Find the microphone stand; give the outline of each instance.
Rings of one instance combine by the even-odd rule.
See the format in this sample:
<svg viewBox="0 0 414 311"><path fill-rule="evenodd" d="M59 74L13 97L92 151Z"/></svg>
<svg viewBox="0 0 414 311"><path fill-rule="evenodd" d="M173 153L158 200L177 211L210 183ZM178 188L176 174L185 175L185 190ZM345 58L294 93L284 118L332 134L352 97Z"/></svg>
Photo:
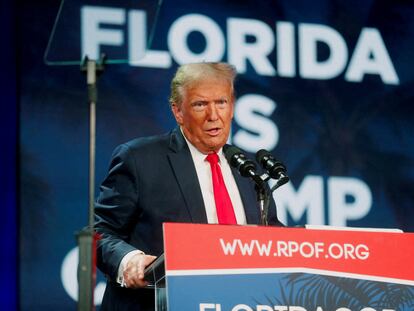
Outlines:
<svg viewBox="0 0 414 311"><path fill-rule="evenodd" d="M290 180L288 176L282 173L281 173L279 178L277 179L276 183L270 190L271 194L272 193L281 186L285 184Z"/></svg>
<svg viewBox="0 0 414 311"><path fill-rule="evenodd" d="M86 71L88 91L88 101L90 110L89 115L90 134L89 139L89 209L88 226L82 229L77 235L79 254L78 277L79 288L78 289L78 311L89 311L94 310L94 291L96 280L96 243L97 237L94 230L94 215L95 185L95 161L96 139L96 114L97 92L97 76L103 72L106 58L103 54L98 63L93 60L89 60L86 56L81 68L82 73Z"/></svg>
<svg viewBox="0 0 414 311"><path fill-rule="evenodd" d="M268 226L268 212L269 202L268 195L263 187L258 187L256 184L255 188L257 196L257 199L259 207L261 217L261 225L266 226Z"/></svg>
<svg viewBox="0 0 414 311"><path fill-rule="evenodd" d="M268 185L266 183L270 178L270 176L266 173L265 173L261 175L255 175L251 176L251 177L255 183L255 187L257 200L260 213L261 225L266 226L268 226L268 214L270 199L270 193L266 185Z"/></svg>
<svg viewBox="0 0 414 311"><path fill-rule="evenodd" d="M268 213L270 201L270 197L275 190L289 181L289 177L284 174L280 174L280 177L276 180L276 184L270 189L266 183L270 178L270 177L266 172L261 175L257 175L251 176L255 183L255 187L257 199L261 217L261 225L268 226Z"/></svg>

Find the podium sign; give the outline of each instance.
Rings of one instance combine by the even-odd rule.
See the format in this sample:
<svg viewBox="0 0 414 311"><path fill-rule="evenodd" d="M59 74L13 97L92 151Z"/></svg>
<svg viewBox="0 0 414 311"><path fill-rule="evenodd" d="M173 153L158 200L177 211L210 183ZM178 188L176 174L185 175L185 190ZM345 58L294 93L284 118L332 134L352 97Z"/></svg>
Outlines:
<svg viewBox="0 0 414 311"><path fill-rule="evenodd" d="M168 307L169 311L319 311L414 311L414 234L408 233L362 231L326 230L248 226L230 226L166 223L164 229L165 269Z"/></svg>

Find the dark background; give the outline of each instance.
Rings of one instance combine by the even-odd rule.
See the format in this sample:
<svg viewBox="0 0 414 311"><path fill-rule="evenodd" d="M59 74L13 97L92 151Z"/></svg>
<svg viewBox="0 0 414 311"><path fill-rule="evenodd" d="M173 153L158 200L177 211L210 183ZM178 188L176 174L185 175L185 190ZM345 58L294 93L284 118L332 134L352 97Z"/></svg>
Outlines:
<svg viewBox="0 0 414 311"><path fill-rule="evenodd" d="M255 92L277 102L277 108L270 118L279 128L279 142L272 152L282 159L288 168L293 187L297 189L307 175L321 176L325 181L332 176L354 177L364 181L372 192L373 204L367 217L346 223L350 226L397 228L414 232L413 211L414 111L413 107L414 5L408 1L212 1L189 2L164 0L152 47L167 52L166 34L172 23L185 14L198 13L212 18L221 28L226 38L226 19L230 17L249 18L264 21L274 30L276 21L289 21L297 27L300 22L326 25L338 31L348 45L349 61L362 27L373 27L379 30L400 81L399 85L385 85L377 75L366 75L361 83L347 82L343 73L330 80L305 79L298 76L291 78L259 76L249 64L247 72L240 75L236 86L238 97ZM62 286L61 268L64 258L76 245L74 233L87 223L88 175L88 110L85 77L77 66L47 66L42 59L59 6L59 1L20 1L15 4L3 1L1 5L2 47L1 51L2 123L2 140L4 144L2 155L2 229L1 284L2 305L11 310L19 303L21 310L74 310L75 303ZM165 132L175 125L168 107L169 82L177 66L174 62L170 69L132 67L127 64L109 65L100 79L97 115L97 187L104 176L112 150L119 144L135 137ZM59 32L61 49L73 49L79 45L79 19L69 17L69 25ZM203 49L203 40L194 35L189 43L195 51ZM289 218L288 225L308 223L305 215L299 222ZM326 47L320 46L318 51L321 58L327 57ZM275 50L268 57L275 68ZM78 6L79 1L65 1ZM233 132L241 129L236 123ZM104 5L109 2L89 2ZM117 8L124 4L118 1Z"/></svg>
<svg viewBox="0 0 414 311"><path fill-rule="evenodd" d="M2 146L0 154L0 163L2 163L0 185L0 202L2 214L0 222L0 233L2 237L2 249L0 253L0 305L6 310L12 310L17 308L17 269L18 255L17 251L18 247L17 238L17 200L16 189L17 181L16 166L17 160L16 156L17 152L17 117L18 105L16 95L17 82L16 79L16 31L15 6L13 2L7 1L0 1L0 26L2 30L2 39L3 43L0 52L0 78L1 102L0 107L1 127L0 131Z"/></svg>

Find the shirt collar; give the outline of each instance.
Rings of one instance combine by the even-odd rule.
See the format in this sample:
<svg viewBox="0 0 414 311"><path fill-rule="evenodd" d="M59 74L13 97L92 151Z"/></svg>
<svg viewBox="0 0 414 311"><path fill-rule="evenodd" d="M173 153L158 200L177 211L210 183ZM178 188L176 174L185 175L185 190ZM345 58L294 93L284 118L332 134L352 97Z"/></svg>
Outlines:
<svg viewBox="0 0 414 311"><path fill-rule="evenodd" d="M180 128L180 129L187 144L190 150L190 152L194 161L200 162L204 162L207 155L198 150L187 138L184 133L181 127ZM217 153L219 157L219 162L222 162L223 152L221 147Z"/></svg>

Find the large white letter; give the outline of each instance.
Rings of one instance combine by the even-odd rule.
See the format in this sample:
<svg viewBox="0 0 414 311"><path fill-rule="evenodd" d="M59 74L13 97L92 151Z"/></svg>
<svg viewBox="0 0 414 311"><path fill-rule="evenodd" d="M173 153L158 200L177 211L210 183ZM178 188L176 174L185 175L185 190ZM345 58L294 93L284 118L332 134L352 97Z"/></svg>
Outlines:
<svg viewBox="0 0 414 311"><path fill-rule="evenodd" d="M164 51L159 51L151 50L147 49L147 40L146 19L146 15L145 11L135 10L131 10L128 15L129 27L129 64L132 66L141 66L157 68L169 68L171 65L171 58L168 52Z"/></svg>
<svg viewBox="0 0 414 311"><path fill-rule="evenodd" d="M61 278L63 286L66 292L73 300L78 301L78 280L77 273L79 258L79 252L78 247L75 247L66 255L63 261L61 269ZM106 285L104 282L100 282L95 286L94 297L94 302L96 306L101 304Z"/></svg>
<svg viewBox="0 0 414 311"><path fill-rule="evenodd" d="M232 309L232 311L252 311L254 310L247 305L243 304L239 304L235 306Z"/></svg>
<svg viewBox="0 0 414 311"><path fill-rule="evenodd" d="M189 14L181 17L174 22L171 27L168 36L168 44L170 52L178 64L180 64L207 61L220 61L224 55L225 47L225 41L220 27L210 18L199 14ZM194 31L198 31L205 37L206 43L206 47L203 52L196 54L190 50L187 44L187 36Z"/></svg>
<svg viewBox="0 0 414 311"><path fill-rule="evenodd" d="M307 219L306 224L323 225L324 221L323 179L319 176L307 175L296 193L295 188L294 190L292 183L288 183L283 186L274 192L273 196L277 206L279 219L286 224L288 219L288 211L294 221L299 221L302 217L306 210L307 212Z"/></svg>
<svg viewBox="0 0 414 311"><path fill-rule="evenodd" d="M249 60L254 69L258 74L270 76L274 76L276 72L267 57L274 48L274 36L270 27L263 22L257 20L236 18L229 18L227 23L228 31L228 61L235 66L240 73L246 72L246 62ZM250 43L246 42L247 36L254 37L255 41Z"/></svg>
<svg viewBox="0 0 414 311"><path fill-rule="evenodd" d="M100 24L104 23L106 24L123 25L125 22L125 10L117 8L98 7L90 6L83 6L81 9L81 55L82 59L86 56L92 60L98 60L100 57L100 45L108 45L119 46L123 44L124 42L122 30L108 29L104 29L100 28Z"/></svg>
<svg viewBox="0 0 414 311"><path fill-rule="evenodd" d="M327 26L322 25L300 24L299 27L299 52L300 74L303 78L324 79L334 78L342 72L345 67L348 57L348 53L346 44L339 32ZM318 63L317 56L317 41L325 43L329 47L330 53L328 59Z"/></svg>
<svg viewBox="0 0 414 311"><path fill-rule="evenodd" d="M221 305L219 304L215 305L217 304L211 303L200 303L199 307L199 311L208 311L206 310L211 309L217 311L221 311Z"/></svg>
<svg viewBox="0 0 414 311"><path fill-rule="evenodd" d="M329 214L329 225L338 226L347 226L347 220L353 220L360 219L367 215L371 208L372 202L372 195L368 186L362 181L356 178L344 177L330 177L328 180L328 192ZM353 197L353 202L347 202L347 197Z"/></svg>
<svg viewBox="0 0 414 311"><path fill-rule="evenodd" d="M296 75L295 58L295 40L294 27L293 23L287 22L276 22L277 44L277 67L278 75L284 77L293 77Z"/></svg>
<svg viewBox="0 0 414 311"><path fill-rule="evenodd" d="M378 74L384 83L393 84L399 84L399 79L393 65L381 36L378 30L374 28L364 28L361 33L357 43L347 71L345 75L345 80L356 82L361 82L365 74Z"/></svg>
<svg viewBox="0 0 414 311"><path fill-rule="evenodd" d="M279 139L279 131L276 125L269 119L260 115L271 116L276 107L276 103L270 99L264 96L256 94L250 94L240 97L238 100L235 107L235 120L239 126L243 128L236 133L233 138L233 143L249 152L256 152L257 150L262 148L270 150L275 148ZM257 115L255 112L261 113ZM252 134L251 132L256 133L258 134Z"/></svg>

